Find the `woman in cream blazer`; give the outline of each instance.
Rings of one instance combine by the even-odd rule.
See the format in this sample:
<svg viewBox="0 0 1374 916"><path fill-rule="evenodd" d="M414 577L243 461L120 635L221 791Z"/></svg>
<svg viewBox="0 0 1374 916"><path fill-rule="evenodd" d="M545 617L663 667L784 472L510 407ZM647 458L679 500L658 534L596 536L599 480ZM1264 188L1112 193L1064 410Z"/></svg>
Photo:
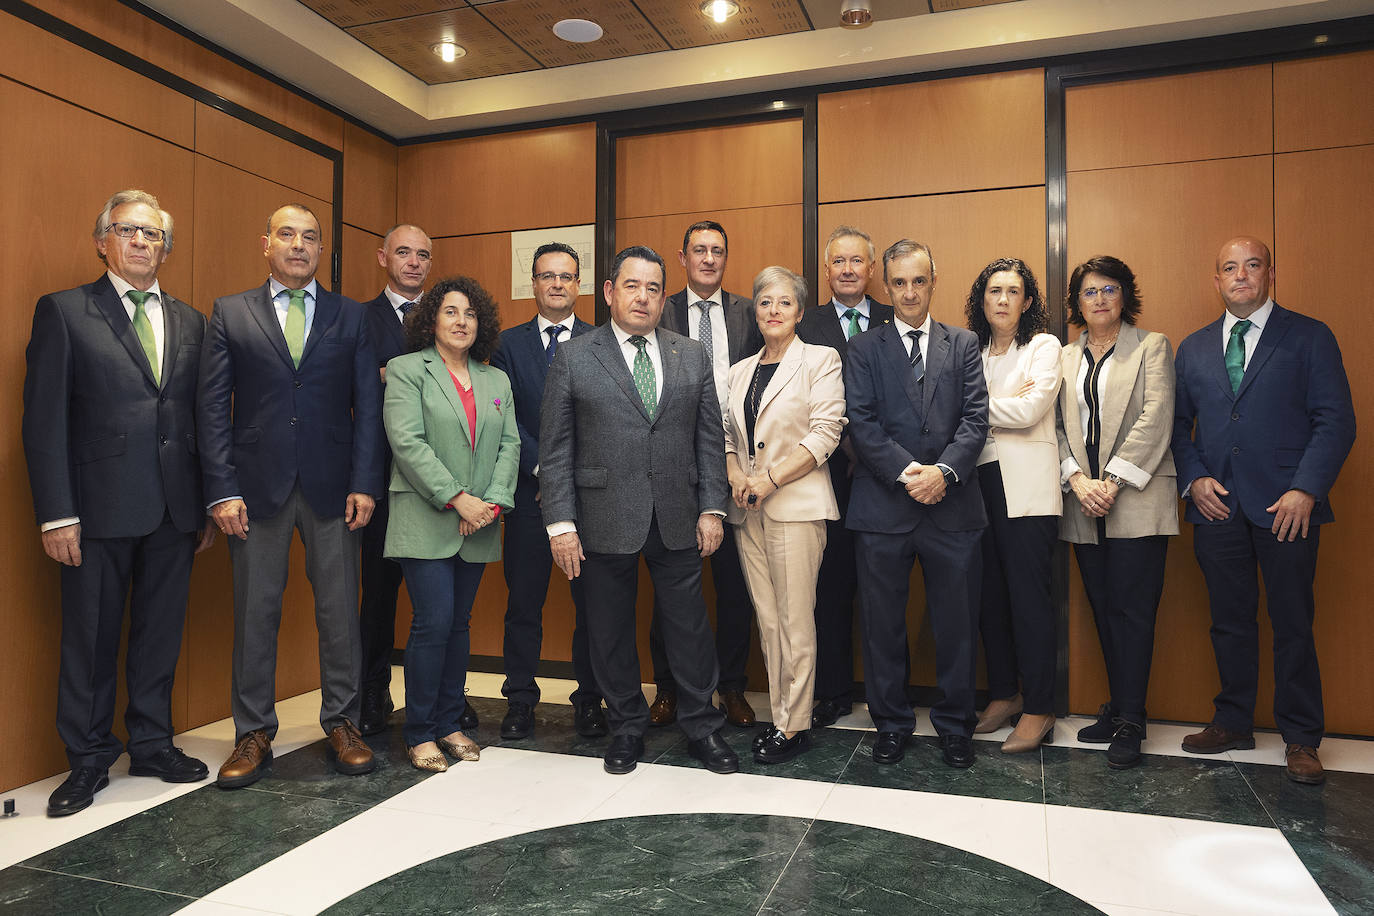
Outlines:
<svg viewBox="0 0 1374 916"><path fill-rule="evenodd" d="M755 611L767 668L773 725L761 730L754 743L754 758L762 764L790 760L809 746L816 649L814 613L816 580L826 540L826 521L840 518L826 463L836 447L845 421L845 400L839 355L833 348L807 344L795 336L807 293L804 279L782 267L768 267L756 277L753 292L755 314L765 342L762 351L731 366L728 378L729 396L725 418L726 459L733 500L727 519L736 525L741 563Z"/></svg>
<svg viewBox="0 0 1374 916"><path fill-rule="evenodd" d="M1103 650L1112 695L1100 709L1097 722L1079 731L1079 741L1110 744L1106 762L1115 769L1137 765L1145 729L1145 703L1154 639L1154 625L1163 586L1168 537L1179 532L1174 463L1170 449L1174 405L1175 379L1171 347L1167 337L1135 327L1141 306L1134 273L1119 259L1100 255L1074 269L1067 302L1070 321L1086 330L1064 348L1062 360L1064 383L1056 415L1062 483L1070 494L1060 523L1060 538L1072 542Z"/></svg>
<svg viewBox="0 0 1374 916"><path fill-rule="evenodd" d="M520 443L509 379L501 370L486 365L500 329L496 302L473 279L462 277L440 281L407 316L407 338L418 351L389 361L382 416L393 454L393 470L388 490L390 509L384 553L401 564L414 611L405 656L407 713L404 734L412 765L421 770L446 770L445 753L460 760L478 760L478 746L463 734L459 723L465 709L464 689L470 649L469 617L485 564L501 558L500 513L513 507Z"/></svg>
<svg viewBox="0 0 1374 916"><path fill-rule="evenodd" d="M1062 501L1054 409L1060 386L1060 341L1046 332L1048 315L1032 270L1018 258L999 258L988 265L973 284L966 302L967 326L979 336L989 395L989 434L978 460L978 478L989 522L982 535L983 565L980 628L985 654L990 701L974 732L995 732L1019 713L1024 713L1001 747L1004 753L1028 752L1053 739L1057 643L1052 588L1053 559Z"/></svg>

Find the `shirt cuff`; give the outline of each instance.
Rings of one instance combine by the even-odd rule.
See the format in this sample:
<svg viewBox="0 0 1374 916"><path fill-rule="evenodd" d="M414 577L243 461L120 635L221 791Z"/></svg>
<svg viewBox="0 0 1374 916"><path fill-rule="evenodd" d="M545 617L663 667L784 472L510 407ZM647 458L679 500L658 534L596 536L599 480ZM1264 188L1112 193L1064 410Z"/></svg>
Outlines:
<svg viewBox="0 0 1374 916"><path fill-rule="evenodd" d="M706 515L712 515L722 519L726 518L726 513L722 511L718 510L707 510L699 514Z"/></svg>
<svg viewBox="0 0 1374 916"><path fill-rule="evenodd" d="M237 499L242 499L242 497L238 495L233 495L235 496L226 497L207 504L207 513L215 506L221 503Z"/></svg>
<svg viewBox="0 0 1374 916"><path fill-rule="evenodd" d="M79 517L67 517L43 523L40 527L40 532L43 533L65 527L81 523Z"/></svg>
<svg viewBox="0 0 1374 916"><path fill-rule="evenodd" d="M1115 456L1109 460L1104 469L1105 474L1114 474L1126 481L1139 490L1143 490L1149 482L1151 475L1134 465L1119 456Z"/></svg>
<svg viewBox="0 0 1374 916"><path fill-rule="evenodd" d="M551 539L557 536L568 533L576 533L577 529L575 522L570 520L552 523L546 526L546 530L549 538Z"/></svg>
<svg viewBox="0 0 1374 916"><path fill-rule="evenodd" d="M533 468L531 473L533 477L538 478L540 471L540 467L538 463Z"/></svg>
<svg viewBox="0 0 1374 916"><path fill-rule="evenodd" d="M934 465L943 471L948 471L956 484L961 482L957 473L957 472L950 466L942 462L938 462Z"/></svg>
<svg viewBox="0 0 1374 916"><path fill-rule="evenodd" d="M1069 489L1068 482L1076 473L1082 472L1081 465L1071 456L1061 461L1061 479L1060 477L1061 488L1066 491Z"/></svg>

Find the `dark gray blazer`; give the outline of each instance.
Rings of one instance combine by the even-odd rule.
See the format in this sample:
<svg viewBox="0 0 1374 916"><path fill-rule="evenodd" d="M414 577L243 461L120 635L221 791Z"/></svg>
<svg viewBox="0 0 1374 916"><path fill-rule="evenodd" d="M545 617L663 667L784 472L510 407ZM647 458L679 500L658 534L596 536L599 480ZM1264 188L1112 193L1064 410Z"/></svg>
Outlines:
<svg viewBox="0 0 1374 916"><path fill-rule="evenodd" d="M722 290L722 299L728 342L728 360L731 365L757 352L763 345L762 335L758 328L751 299ZM685 288L668 298L659 327L688 337L692 334L689 325L689 300L696 299Z"/></svg>
<svg viewBox="0 0 1374 916"><path fill-rule="evenodd" d="M655 419L650 422L610 323L561 344L546 379L541 410L540 441L541 506L545 524L575 521L585 552L631 554L643 548L655 515L664 545L671 550L695 547L697 517L707 511L724 513L728 497L722 420L710 363L700 343L661 328L656 332L663 369L663 386Z"/></svg>

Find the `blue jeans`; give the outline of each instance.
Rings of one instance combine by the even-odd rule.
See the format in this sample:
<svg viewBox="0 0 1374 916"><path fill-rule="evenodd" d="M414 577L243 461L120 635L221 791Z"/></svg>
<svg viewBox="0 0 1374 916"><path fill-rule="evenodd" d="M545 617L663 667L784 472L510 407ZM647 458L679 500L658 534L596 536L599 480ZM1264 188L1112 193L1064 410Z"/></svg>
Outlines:
<svg viewBox="0 0 1374 916"><path fill-rule="evenodd" d="M464 690L470 651L469 616L486 564L465 562L456 555L446 559L399 558L413 607L411 629L405 652L406 720L404 731L406 745L412 747L456 732L465 707Z"/></svg>

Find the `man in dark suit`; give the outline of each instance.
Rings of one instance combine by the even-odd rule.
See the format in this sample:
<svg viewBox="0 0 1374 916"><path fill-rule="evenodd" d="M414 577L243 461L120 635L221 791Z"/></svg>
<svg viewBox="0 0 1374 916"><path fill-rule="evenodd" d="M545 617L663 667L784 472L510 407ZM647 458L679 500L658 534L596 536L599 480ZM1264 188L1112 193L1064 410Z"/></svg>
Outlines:
<svg viewBox="0 0 1374 916"><path fill-rule="evenodd" d="M559 347L594 328L574 315L580 281L580 263L576 250L557 241L538 247L531 265L537 314L532 320L503 331L490 364L503 370L510 379L521 441L520 462L514 508L504 516L504 573L509 593L503 643L505 681L501 691L508 700L508 711L501 725L502 738L517 739L528 737L534 729L533 708L541 696L535 678L542 647L542 616L553 561L539 506L540 434L541 406L546 376ZM575 625L572 642L572 664L578 687L571 695L576 731L585 738L606 736L608 729L588 651L583 583L577 578L570 583L575 612Z"/></svg>
<svg viewBox="0 0 1374 916"><path fill-rule="evenodd" d="M876 763L889 764L902 760L905 742L916 720L905 690L908 670L906 612L911 567L919 558L936 646L937 681L941 696L929 713L948 766L968 767L973 761L975 666L981 561L979 539L987 521L974 467L987 435L987 393L977 337L972 332L931 320L929 311L937 276L928 247L905 239L892 244L883 254L884 282L895 311L893 322L853 338L844 372L850 437L858 458L846 524L856 535L867 701L878 734L872 754Z"/></svg>
<svg viewBox="0 0 1374 916"><path fill-rule="evenodd" d="M358 530L368 523L382 485L381 383L364 306L318 286L315 277L322 245L319 221L306 206L291 203L273 213L262 241L271 276L262 287L216 300L207 336L198 394L200 453L209 508L216 525L228 535L234 576L235 629L232 700L237 745L218 773L221 788L237 788L255 783L270 765L277 720L274 708L277 640L293 529L300 530L314 596L321 672L321 724L328 737L335 770L351 776L371 771L376 763L357 729L361 659L357 610Z"/></svg>
<svg viewBox="0 0 1374 916"><path fill-rule="evenodd" d="M198 311L162 291L156 277L173 244L173 220L146 191L128 190L113 194L96 220L93 241L107 272L91 284L43 296L36 305L27 358L22 436L43 548L61 567L62 623L57 724L72 770L48 800L48 816L65 816L85 809L108 783L108 769L125 748L112 732L117 684L117 660L127 597L130 623L126 668L129 773L189 783L207 777L207 766L172 745L171 693L186 611L193 554L213 543L214 529L205 520L195 442L195 391L206 321Z"/></svg>
<svg viewBox="0 0 1374 916"><path fill-rule="evenodd" d="M1194 524L1194 549L1210 591L1211 633L1221 684L1211 725L1183 740L1184 751L1209 754L1254 747L1253 720L1258 681L1257 570L1263 574L1273 635L1276 722L1285 742L1289 779L1310 785L1324 781L1324 774L1317 752L1325 726L1313 624L1315 609L1313 590L1320 528L1334 518L1327 496L1355 439L1355 419L1349 385L1335 337L1324 323L1279 307L1268 294L1275 275L1269 248L1258 239L1243 236L1225 243L1217 257L1215 283L1227 309L1222 317L1186 338L1178 349L1173 452L1188 521Z"/></svg>
<svg viewBox="0 0 1374 916"><path fill-rule="evenodd" d="M762 335L758 328L751 299L722 290L728 254L728 239L723 227L715 221L701 221L688 226L678 258L687 272L687 287L669 297L660 326L708 345L716 391L722 410L727 402L727 378L729 366L762 348ZM727 524L721 546L710 558L716 602L716 648L720 672L718 689L727 721L742 727L755 724L755 714L744 695L753 611L739 559L733 526ZM651 726L667 725L676 718L677 688L665 650L656 612L650 632L650 646L657 693L651 708Z"/></svg>
<svg viewBox="0 0 1374 916"><path fill-rule="evenodd" d="M548 374L541 414L541 505L553 559L571 580L584 573L592 666L607 704L613 738L603 760L607 773L628 774L642 755L650 713L641 688L635 633L638 565L642 555L653 580L667 652L679 686L679 724L688 737L688 751L715 773L736 772L739 760L720 734L722 715L711 703L719 672L701 588L701 561L720 546L728 487L725 471L723 426L710 363L700 343L657 327L663 310L665 271L662 258L650 248L637 246L619 252L602 290L610 310L611 322L560 347Z"/></svg>
<svg viewBox="0 0 1374 916"><path fill-rule="evenodd" d="M402 580L401 565L382 556L389 512L384 492L377 500L373 515L361 535L361 603L359 613L362 660L362 695L359 728L364 737L382 732L394 707L389 690L397 597ZM417 226L402 223L389 230L376 254L380 265L387 271L388 284L376 298L364 304L383 384L387 361L408 351L403 324L405 315L421 296L432 264L432 242L426 233ZM382 445L385 458L384 481L390 478L390 452L383 438ZM475 727L476 721L464 724L464 728Z"/></svg>
<svg viewBox="0 0 1374 916"><path fill-rule="evenodd" d="M827 727L852 711L854 603L857 590L854 538L845 523L855 462L852 445L847 433L827 464L841 517L827 523L827 540L818 577L815 614L817 633L814 727ZM872 300L865 294L877 253L869 236L857 228L841 225L832 232L825 247L823 269L834 298L830 303L806 310L798 327L798 336L808 343L834 347L845 362L850 337L892 321L893 307Z"/></svg>

